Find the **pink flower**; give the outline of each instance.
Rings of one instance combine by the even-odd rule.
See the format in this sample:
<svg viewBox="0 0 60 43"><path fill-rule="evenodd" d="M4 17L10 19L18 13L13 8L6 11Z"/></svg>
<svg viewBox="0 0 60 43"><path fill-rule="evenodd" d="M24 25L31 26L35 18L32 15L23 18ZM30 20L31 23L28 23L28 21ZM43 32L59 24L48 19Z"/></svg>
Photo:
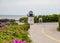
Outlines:
<svg viewBox="0 0 60 43"><path fill-rule="evenodd" d="M17 40L13 40L14 43L17 43Z"/></svg>
<svg viewBox="0 0 60 43"><path fill-rule="evenodd" d="M22 43L26 43L26 41L22 41Z"/></svg>
<svg viewBox="0 0 60 43"><path fill-rule="evenodd" d="M17 41L15 40L13 40L14 43Z"/></svg>
<svg viewBox="0 0 60 43"><path fill-rule="evenodd" d="M1 30L4 28L0 27L0 31Z"/></svg>
<svg viewBox="0 0 60 43"><path fill-rule="evenodd" d="M13 40L14 43L26 43L26 41L17 40Z"/></svg>
<svg viewBox="0 0 60 43"><path fill-rule="evenodd" d="M20 40L18 40L18 43L22 43L22 41Z"/></svg>

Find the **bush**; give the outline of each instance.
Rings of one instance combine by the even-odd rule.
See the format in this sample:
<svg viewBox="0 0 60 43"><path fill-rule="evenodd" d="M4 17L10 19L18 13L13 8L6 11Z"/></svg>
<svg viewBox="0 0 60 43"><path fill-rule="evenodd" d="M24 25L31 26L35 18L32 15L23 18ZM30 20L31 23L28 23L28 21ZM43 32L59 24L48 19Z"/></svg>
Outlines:
<svg viewBox="0 0 60 43"><path fill-rule="evenodd" d="M59 25L58 31L60 31L60 18L58 23Z"/></svg>
<svg viewBox="0 0 60 43"><path fill-rule="evenodd" d="M56 30L60 31L60 27Z"/></svg>
<svg viewBox="0 0 60 43"><path fill-rule="evenodd" d="M54 15L44 15L42 16L43 20L43 22L57 22L58 20L58 15L56 14L52 14Z"/></svg>
<svg viewBox="0 0 60 43"><path fill-rule="evenodd" d="M58 22L58 16L60 15L56 14L51 14L53 15L42 15L34 16L34 23L39 23L39 18L42 18L43 20L43 22ZM23 17L18 20L21 22L27 23L28 17Z"/></svg>
<svg viewBox="0 0 60 43"><path fill-rule="evenodd" d="M23 25L24 29L24 30L28 31L30 29L30 25L27 23L26 23Z"/></svg>
<svg viewBox="0 0 60 43"><path fill-rule="evenodd" d="M38 16L35 16L34 19L34 23L39 23L39 19Z"/></svg>
<svg viewBox="0 0 60 43"><path fill-rule="evenodd" d="M0 43L7 43L5 42L9 43L12 43L12 40L15 39L24 41L24 40L28 43L32 42L31 41L31 39L27 36L29 35L28 30L30 28L29 24L26 23L22 25L15 25L6 27L9 28L7 30L3 29L5 30L0 30ZM4 28L5 28L5 27L4 26Z"/></svg>
<svg viewBox="0 0 60 43"><path fill-rule="evenodd" d="M11 19L10 22L14 23L15 21L15 19Z"/></svg>
<svg viewBox="0 0 60 43"><path fill-rule="evenodd" d="M25 25L20 25L20 28L26 31L28 31L30 29L30 25L27 23L23 24Z"/></svg>
<svg viewBox="0 0 60 43"><path fill-rule="evenodd" d="M27 23L28 17L23 17L19 19L20 22Z"/></svg>

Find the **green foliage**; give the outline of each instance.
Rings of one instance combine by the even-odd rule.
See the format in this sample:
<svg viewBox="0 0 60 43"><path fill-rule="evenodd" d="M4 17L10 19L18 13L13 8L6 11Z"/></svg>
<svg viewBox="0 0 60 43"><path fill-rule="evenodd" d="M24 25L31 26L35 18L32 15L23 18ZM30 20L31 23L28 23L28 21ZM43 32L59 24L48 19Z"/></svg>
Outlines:
<svg viewBox="0 0 60 43"><path fill-rule="evenodd" d="M43 20L43 22L57 22L58 20L58 16L60 15L54 14L50 15L43 15L35 16L34 18L34 22L37 23L39 22L39 18L42 18Z"/></svg>
<svg viewBox="0 0 60 43"><path fill-rule="evenodd" d="M60 31L60 27L56 29L58 30L59 31Z"/></svg>
<svg viewBox="0 0 60 43"><path fill-rule="evenodd" d="M26 23L23 25L24 29L24 30L28 31L30 29L30 25L27 23Z"/></svg>
<svg viewBox="0 0 60 43"><path fill-rule="evenodd" d="M23 24L25 25L20 25L20 28L26 31L28 31L30 29L30 25L27 23Z"/></svg>
<svg viewBox="0 0 60 43"><path fill-rule="evenodd" d="M34 16L34 23L39 23L39 18L42 18L43 20L43 22L57 22L58 20L58 16L60 15L56 14L51 14L53 15L42 15ZM27 17L23 17L18 20L21 22L27 23L28 18Z"/></svg>
<svg viewBox="0 0 60 43"><path fill-rule="evenodd" d="M43 20L43 22L57 22L58 20L58 15L56 14L52 14L54 15L44 15L42 16Z"/></svg>
<svg viewBox="0 0 60 43"><path fill-rule="evenodd" d="M58 21L59 27L57 30L60 31L60 17L59 19L59 23Z"/></svg>
<svg viewBox="0 0 60 43"><path fill-rule="evenodd" d="M59 28L60 26L60 18L59 20Z"/></svg>
<svg viewBox="0 0 60 43"><path fill-rule="evenodd" d="M27 23L28 17L23 17L19 19L20 22Z"/></svg>
<svg viewBox="0 0 60 43"><path fill-rule="evenodd" d="M47 20L48 16L44 15L42 16L43 22L47 22Z"/></svg>
<svg viewBox="0 0 60 43"><path fill-rule="evenodd" d="M15 19L11 19L10 22L14 23L15 21Z"/></svg>
<svg viewBox="0 0 60 43"><path fill-rule="evenodd" d="M12 43L12 40L15 39L20 40L24 40L28 42L26 43L30 43L31 39L27 36L29 35L28 31L29 27L30 29L29 24L26 23L22 25L15 25L6 27L9 28L7 30L3 29L5 30L0 30L0 43L6 43L4 42L11 43ZM5 27L4 26L4 28L5 28Z"/></svg>
<svg viewBox="0 0 60 43"><path fill-rule="evenodd" d="M38 16L35 16L34 19L34 23L38 23L39 21L39 20Z"/></svg>

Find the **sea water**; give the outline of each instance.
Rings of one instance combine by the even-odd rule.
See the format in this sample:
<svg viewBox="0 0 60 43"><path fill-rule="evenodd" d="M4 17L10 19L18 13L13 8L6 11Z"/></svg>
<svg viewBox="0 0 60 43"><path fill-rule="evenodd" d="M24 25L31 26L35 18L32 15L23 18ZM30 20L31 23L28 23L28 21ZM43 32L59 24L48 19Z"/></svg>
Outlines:
<svg viewBox="0 0 60 43"><path fill-rule="evenodd" d="M22 17L28 17L25 15L0 15L0 19L13 19L18 20Z"/></svg>

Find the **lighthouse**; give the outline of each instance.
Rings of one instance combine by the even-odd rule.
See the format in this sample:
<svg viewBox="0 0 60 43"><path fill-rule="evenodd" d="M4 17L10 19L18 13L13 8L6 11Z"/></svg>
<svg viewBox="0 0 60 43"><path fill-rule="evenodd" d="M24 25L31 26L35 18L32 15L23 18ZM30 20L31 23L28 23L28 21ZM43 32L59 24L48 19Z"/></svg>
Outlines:
<svg viewBox="0 0 60 43"><path fill-rule="evenodd" d="M34 18L33 11L29 11L28 16L28 23L30 24L34 24Z"/></svg>

